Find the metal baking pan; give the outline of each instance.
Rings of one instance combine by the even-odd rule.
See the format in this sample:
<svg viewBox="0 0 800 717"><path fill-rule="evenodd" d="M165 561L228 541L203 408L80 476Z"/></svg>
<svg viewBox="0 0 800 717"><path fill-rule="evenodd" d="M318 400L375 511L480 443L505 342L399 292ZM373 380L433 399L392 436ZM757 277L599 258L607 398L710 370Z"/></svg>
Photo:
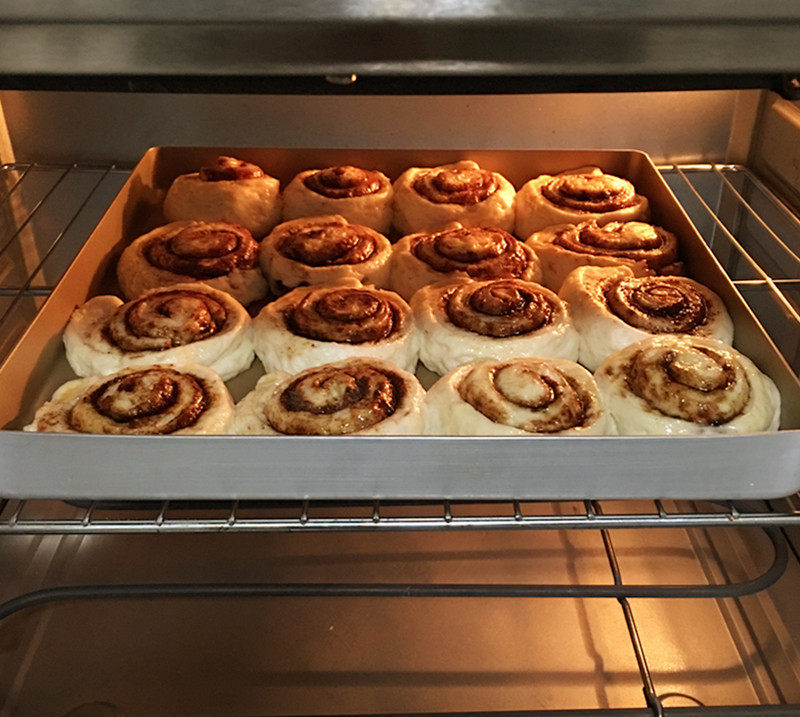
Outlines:
<svg viewBox="0 0 800 717"><path fill-rule="evenodd" d="M0 426L0 496L24 498L113 499L468 499L763 498L785 496L800 489L800 383L747 307L646 154L635 151L510 151L205 148L151 148L144 156L32 324L0 370ZM517 188L533 176L592 164L631 180L651 202L652 221L678 234L689 275L712 287L725 301L735 322L737 346L777 382L783 400L781 432L736 436L704 437L274 437L104 436L25 433L19 430L60 384L74 377L65 359L60 336L73 309L93 295L114 290L113 270L118 253L132 239L162 222L160 204L172 178L212 161L221 153L258 163L285 185L299 170L346 163L381 169L393 179L409 166L431 166L468 158L505 175ZM255 366L228 384L235 398L243 396L261 373L260 366Z"/></svg>

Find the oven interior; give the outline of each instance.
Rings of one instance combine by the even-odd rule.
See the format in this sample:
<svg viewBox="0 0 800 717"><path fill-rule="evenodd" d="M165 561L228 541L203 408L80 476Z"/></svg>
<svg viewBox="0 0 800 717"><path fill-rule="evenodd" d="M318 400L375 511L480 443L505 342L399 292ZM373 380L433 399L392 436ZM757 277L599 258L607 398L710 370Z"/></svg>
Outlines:
<svg viewBox="0 0 800 717"><path fill-rule="evenodd" d="M498 502L249 502L112 504L0 499L0 713L77 715L548 712L563 714L800 714L800 565L798 559L800 508L797 497L743 504L651 501L520 502L511 497ZM487 80L435 85L440 91L367 93L291 91L284 77L280 92L218 92L206 81L197 93L136 81L126 90L83 82L71 91L23 66L24 81L5 79L0 99L4 123L0 144L0 359L11 350L146 148L155 145L425 148L612 148L646 150L792 368L800 371L800 107L752 79L691 90L610 91L597 79L589 92L534 92L512 77L497 95ZM341 85L350 75L340 73L328 79Z"/></svg>

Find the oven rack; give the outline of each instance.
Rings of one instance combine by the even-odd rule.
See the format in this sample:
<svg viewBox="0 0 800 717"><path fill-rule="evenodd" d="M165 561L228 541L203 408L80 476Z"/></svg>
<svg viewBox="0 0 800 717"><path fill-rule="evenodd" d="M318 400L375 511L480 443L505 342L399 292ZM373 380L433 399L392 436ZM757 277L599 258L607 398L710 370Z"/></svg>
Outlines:
<svg viewBox="0 0 800 717"><path fill-rule="evenodd" d="M719 509L667 510L660 501L640 512L609 511L598 515L589 505L560 515L525 511L518 501L509 500L500 513L495 507L486 514L459 515L448 500L420 515L393 515L387 512L388 502L367 505L367 516L348 514L316 518L307 503L294 506L286 502L284 514L247 517L238 502L200 506L201 517L176 514L177 503L164 502L156 508L154 517L96 517L103 503L90 503L79 517L43 518L34 507L45 500L0 502L0 534L287 531L375 531L457 529L657 528L777 526L800 524L800 508L790 507L770 512L743 510L730 503ZM734 283L796 373L800 370L800 219L747 167L735 164L700 163L659 165L663 176ZM0 361L5 357L25 330L133 169L128 165L12 163L0 166Z"/></svg>

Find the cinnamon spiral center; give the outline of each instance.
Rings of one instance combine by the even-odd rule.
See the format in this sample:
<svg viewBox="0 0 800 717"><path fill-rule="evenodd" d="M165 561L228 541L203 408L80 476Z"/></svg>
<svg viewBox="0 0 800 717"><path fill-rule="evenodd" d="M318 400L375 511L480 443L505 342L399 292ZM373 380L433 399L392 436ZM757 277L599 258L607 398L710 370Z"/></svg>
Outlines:
<svg viewBox="0 0 800 717"><path fill-rule="evenodd" d="M263 177L264 173L262 169L254 164L228 156L219 156L213 165L204 167L199 170L199 176L202 181L212 182L221 181L231 181Z"/></svg>
<svg viewBox="0 0 800 717"><path fill-rule="evenodd" d="M678 246L676 236L658 227L642 222L612 222L599 227L594 219L574 226L569 226L558 231L554 236L553 244L576 253L623 258L647 262L648 266L656 271L670 264L674 264L678 258Z"/></svg>
<svg viewBox="0 0 800 717"><path fill-rule="evenodd" d="M285 317L287 325L293 333L317 340L354 344L382 340L403 329L404 315L398 301L386 293L366 288L322 289L308 293L294 306L287 311Z"/></svg>
<svg viewBox="0 0 800 717"><path fill-rule="evenodd" d="M281 239L277 248L280 253L290 259L311 266L329 266L361 263L367 261L377 251L377 244L369 229L360 225L331 223L318 225L305 226L289 233Z"/></svg>
<svg viewBox="0 0 800 717"><path fill-rule="evenodd" d="M328 198L335 199L358 197L378 193L383 187L382 175L376 171L366 170L348 165L328 167L311 174L304 178L303 183L308 189Z"/></svg>
<svg viewBox="0 0 800 717"><path fill-rule="evenodd" d="M418 235L412 246L412 254L438 272L445 273L461 271L476 279L488 279L504 277L520 277L533 257L532 251L505 231L495 228L473 227L458 227L433 234Z"/></svg>
<svg viewBox="0 0 800 717"><path fill-rule="evenodd" d="M199 292L182 289L165 289L121 306L110 320L106 330L109 340L125 351L149 351L164 350L209 338L221 330L227 321L227 308L214 297Z"/></svg>
<svg viewBox="0 0 800 717"><path fill-rule="evenodd" d="M405 393L402 377L391 372L381 370L365 361L352 360L345 366L329 365L311 369L300 374L274 398L267 402L264 411L266 419L275 430L285 434L298 435L342 435L368 429L395 413Z"/></svg>
<svg viewBox="0 0 800 717"><path fill-rule="evenodd" d="M628 324L636 328L653 333L689 333L706 324L708 309L706 300L698 290L686 279L679 277L643 277L643 278L612 281L604 292L608 306L612 312Z"/></svg>
<svg viewBox="0 0 800 717"><path fill-rule="evenodd" d="M153 367L110 378L76 403L70 414L70 425L75 430L87 433L124 434L168 434L194 424L207 407L207 393L200 379L166 367Z"/></svg>
<svg viewBox="0 0 800 717"><path fill-rule="evenodd" d="M514 279L502 279L483 284L463 284L444 296L446 314L451 322L460 328L486 336L501 338L533 332L553 322L555 314L561 310L556 297L537 285Z"/></svg>
<svg viewBox="0 0 800 717"><path fill-rule="evenodd" d="M596 401L585 387L551 363L536 359L525 358L503 363L485 362L477 365L469 372L459 386L459 393L462 399L493 422L515 427L530 433L555 433L584 425L589 422L591 414L596 411Z"/></svg>
<svg viewBox="0 0 800 717"><path fill-rule="evenodd" d="M564 175L555 177L542 186L542 193L551 203L566 209L596 213L601 213L613 211L631 206L636 202L635 188L629 181L612 175L585 173Z"/></svg>
<svg viewBox="0 0 800 717"><path fill-rule="evenodd" d="M220 222L213 223L194 223L171 232L163 233L152 238L144 249L147 260L155 267L175 273L199 279L208 279L226 275L237 269L250 269L256 266L258 245L247 230L238 225Z"/></svg>
<svg viewBox="0 0 800 717"><path fill-rule="evenodd" d="M634 354L627 369L628 384L632 391L654 409L666 415L705 425L718 425L729 422L744 410L750 398L750 385L744 369L734 355L729 352L692 344L688 341L675 346L664 345L658 342L649 345Z"/></svg>
<svg viewBox="0 0 800 717"><path fill-rule="evenodd" d="M413 189L421 196L433 203L451 203L465 206L477 204L491 196L498 188L498 184L494 174L490 171L477 168L440 168L432 170L421 171L413 181Z"/></svg>

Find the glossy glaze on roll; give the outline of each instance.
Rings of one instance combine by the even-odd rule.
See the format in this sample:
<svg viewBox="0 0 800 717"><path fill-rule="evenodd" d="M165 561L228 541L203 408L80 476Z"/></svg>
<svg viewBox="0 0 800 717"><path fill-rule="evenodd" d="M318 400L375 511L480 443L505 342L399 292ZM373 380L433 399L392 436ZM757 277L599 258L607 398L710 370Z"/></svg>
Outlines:
<svg viewBox="0 0 800 717"><path fill-rule="evenodd" d="M126 304L118 297L106 295L94 297L73 312L63 335L67 359L76 374L83 376L112 373L124 367L160 363L197 363L210 367L227 380L245 370L254 359L249 315L242 305L228 294L201 283L188 283L153 289Z"/></svg>
<svg viewBox="0 0 800 717"><path fill-rule="evenodd" d="M245 305L266 297L268 286L258 264L258 245L248 231L240 226L222 222L181 221L162 226L136 239L123 251L117 266L117 275L121 290L126 299L134 299L150 289L181 283L200 281L212 287L228 293Z"/></svg>
<svg viewBox="0 0 800 717"><path fill-rule="evenodd" d="M174 180L166 195L163 208L165 217L169 222L188 220L235 223L245 227L256 238L264 237L277 223L281 215L281 202L279 180L269 176L257 165L228 156L219 156L215 162L202 168L197 172L181 175Z"/></svg>
<svg viewBox="0 0 800 717"><path fill-rule="evenodd" d="M293 376L283 372L273 372L262 377L254 390L237 405L232 431L240 435L266 434L301 435L411 435L422 433L421 406L424 390L415 376L386 361L371 358L358 357L311 368Z"/></svg>
<svg viewBox="0 0 800 717"><path fill-rule="evenodd" d="M262 243L259 257L262 268L269 278L273 293L280 294L298 286L323 284L349 279L354 279L380 287L388 286L391 245L386 237L369 227L350 223L343 216L332 215L296 219L279 224Z"/></svg>
<svg viewBox="0 0 800 717"><path fill-rule="evenodd" d="M459 223L454 223L437 232L422 232L405 236L393 248L391 281L393 289L408 300L419 289L429 284L464 279L486 280L500 278L517 278L527 281L538 281L541 274L538 259L534 251L503 230L492 227L466 227Z"/></svg>
<svg viewBox="0 0 800 717"><path fill-rule="evenodd" d="M605 411L591 374L576 363L560 359L517 358L497 361L482 361L461 366L442 377L429 391L425 398L424 410L427 433L438 435L590 435L614 434L615 430Z"/></svg>
<svg viewBox="0 0 800 717"><path fill-rule="evenodd" d="M512 233L514 226L514 187L500 174L480 167L475 161L465 160L451 164L428 168L412 167L405 171L394 183L394 227L403 234L424 231L434 231L456 221L468 226L493 226Z"/></svg>
<svg viewBox="0 0 800 717"><path fill-rule="evenodd" d="M578 225L569 224L553 226L533 234L525 243L536 251L541 260L543 283L557 292L569 273L580 266L628 266L636 276L655 274L683 274L683 266L679 259L679 246L675 235L659 227L641 222L612 222L600 227L592 220Z"/></svg>
<svg viewBox="0 0 800 717"><path fill-rule="evenodd" d="M777 430L780 418L780 397L774 383L747 358L732 348L715 339L681 335L657 335L632 344L606 358L595 373L598 386L621 434L652 434L703 435L756 432Z"/></svg>
<svg viewBox="0 0 800 717"><path fill-rule="evenodd" d="M599 225L614 221L647 221L649 214L648 200L637 193L633 184L626 179L605 173L597 167L586 167L562 173L554 176L545 174L528 181L516 195L516 217L515 234L522 239L526 239L534 233L550 226L569 223L576 224L593 220Z"/></svg>
<svg viewBox="0 0 800 717"><path fill-rule="evenodd" d="M576 360L578 353L578 337L572 325L566 304L553 292L537 284L516 279L497 279L486 281L463 280L455 283L429 285L416 292L411 303L420 338L420 358L427 368L436 373L443 374L462 364L488 358L505 359L517 356L535 356Z"/></svg>
<svg viewBox="0 0 800 717"><path fill-rule="evenodd" d="M686 277L666 276L634 277L629 267L580 267L571 273L562 285L559 295L567 302L576 329L580 335L580 362L591 370L595 370L602 360L612 353L652 334L679 333L713 337L731 345L733 341L733 324L722 300L708 288Z"/></svg>
<svg viewBox="0 0 800 717"><path fill-rule="evenodd" d="M298 174L287 186L283 194L284 203L283 216L285 220L311 216L340 215L352 223L367 226L385 235L391 229L393 193L392 183L387 176L376 170L363 169L349 165L338 165L321 169L307 170Z"/></svg>
<svg viewBox="0 0 800 717"><path fill-rule="evenodd" d="M233 402L222 380L213 370L194 364L177 365L157 365L127 368L109 376L94 376L70 381L59 388L50 400L37 410L33 423L24 428L29 431L79 433L145 435L226 434L233 412Z"/></svg>
<svg viewBox="0 0 800 717"><path fill-rule="evenodd" d="M363 286L354 278L333 284L297 288L266 306L255 320L253 329L256 351L267 372L278 370L296 373L309 367L339 360L352 356L367 356L387 360L413 373L417 363L418 343L410 306L395 292Z"/></svg>

